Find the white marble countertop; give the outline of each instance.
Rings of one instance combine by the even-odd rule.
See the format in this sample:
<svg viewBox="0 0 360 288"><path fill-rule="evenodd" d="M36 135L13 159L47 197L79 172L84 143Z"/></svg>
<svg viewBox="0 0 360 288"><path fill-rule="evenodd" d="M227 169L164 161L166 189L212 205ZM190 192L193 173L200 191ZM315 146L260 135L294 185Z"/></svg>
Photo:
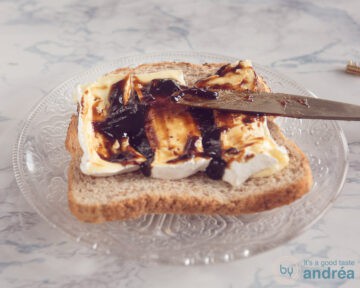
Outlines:
<svg viewBox="0 0 360 288"><path fill-rule="evenodd" d="M128 54L175 50L188 50L212 52L243 58L248 58L286 74L323 98L344 101L360 105L360 77L344 74L343 69L348 59L360 60L360 2L356 0L342 1L220 1L185 0L173 2L164 0L152 1L82 1L78 0L56 1L31 0L27 1L6 1L0 1L0 33L1 37L0 82L0 287L217 287L275 287L280 285L272 264L274 260L284 256L293 256L300 260L312 257L335 259L339 257L354 260L356 268L360 272L360 123L341 123L349 142L350 156L350 167L343 191L327 214L309 230L285 245L245 260L209 266L181 267L135 263L121 263L116 257L101 255L69 239L43 221L24 200L15 182L11 165L11 150L20 127L20 122L27 114L33 105L51 89L74 74L100 63ZM359 272L353 280L303 280L291 283L292 287L360 287Z"/></svg>

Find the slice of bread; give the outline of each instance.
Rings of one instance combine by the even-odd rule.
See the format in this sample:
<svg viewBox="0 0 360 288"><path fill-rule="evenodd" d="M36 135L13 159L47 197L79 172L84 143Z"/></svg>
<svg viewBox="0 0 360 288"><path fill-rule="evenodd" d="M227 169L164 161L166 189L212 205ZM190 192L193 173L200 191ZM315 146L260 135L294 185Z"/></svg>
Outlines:
<svg viewBox="0 0 360 288"><path fill-rule="evenodd" d="M312 177L309 162L301 150L293 143L284 137L279 128L273 121L268 120L268 126L273 137L278 144L286 147L288 151L290 160L288 166L275 174L265 177L250 178L240 187L234 187L223 181L212 180L202 173L198 173L190 177L179 180L165 180L146 177L139 172L140 171L107 177L94 177L83 174L80 170L80 160L83 153L78 141L77 128L77 116L73 115L70 123L65 144L72 157L68 173L68 198L70 209L78 219L87 222L98 223L108 221L134 218L145 214L156 213L191 214L213 214L234 215L264 211L291 203L309 191L312 184ZM198 79L211 75L221 67L224 63L198 65L187 63L162 62L153 64L144 64L132 69L128 68L121 68L111 73L127 73L132 70L138 73L153 72L166 69L178 69L184 72L186 82L191 86ZM265 83L259 77L258 82L258 89L263 91L268 89Z"/></svg>

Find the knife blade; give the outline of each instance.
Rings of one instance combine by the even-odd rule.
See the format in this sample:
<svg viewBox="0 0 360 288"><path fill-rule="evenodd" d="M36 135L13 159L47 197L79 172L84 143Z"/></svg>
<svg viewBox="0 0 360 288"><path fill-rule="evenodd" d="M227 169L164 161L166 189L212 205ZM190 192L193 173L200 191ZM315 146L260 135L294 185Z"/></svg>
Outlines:
<svg viewBox="0 0 360 288"><path fill-rule="evenodd" d="M345 120L360 121L360 106L346 103L309 97L282 93L268 93L266 92L256 93L229 91L217 91L218 95L217 99L209 99L200 97L185 93L175 100L178 104L201 108L224 110L235 112L264 114L296 118L313 119Z"/></svg>

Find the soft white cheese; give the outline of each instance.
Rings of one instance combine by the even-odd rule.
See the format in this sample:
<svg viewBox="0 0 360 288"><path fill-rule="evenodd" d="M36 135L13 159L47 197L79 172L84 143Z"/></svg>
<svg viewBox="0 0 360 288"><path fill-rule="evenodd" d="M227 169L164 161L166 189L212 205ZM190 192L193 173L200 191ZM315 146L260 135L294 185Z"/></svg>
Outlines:
<svg viewBox="0 0 360 288"><path fill-rule="evenodd" d="M263 142L255 147L246 148L244 155L255 155L250 159L245 161L246 157L240 160L231 161L224 171L223 180L229 183L233 186L241 186L249 177L264 177L269 176L283 169L288 164L289 160L287 151L285 147L277 145L275 141L271 137L265 138Z"/></svg>
<svg viewBox="0 0 360 288"><path fill-rule="evenodd" d="M100 144L101 139L96 138L95 132L92 125L93 119L93 112L92 108L96 98L100 98L102 102L98 102L98 108L104 109L107 102L107 97L110 91L111 85L123 79L125 75L118 74L114 75L109 75L101 78L93 84L86 86L78 86L77 88L79 105L78 130L78 137L80 146L83 152L81 160L80 168L83 173L87 175L98 176L108 176L116 174L130 172L139 169L139 166L133 164L127 165L123 165L119 163L111 162L102 159L97 152L97 148Z"/></svg>
<svg viewBox="0 0 360 288"><path fill-rule="evenodd" d="M92 84L88 85L77 85L75 92L79 105L78 132L78 138L83 154L81 161L80 168L83 173L87 175L98 176L108 176L125 173L138 170L140 165L132 164L124 165L120 163L107 161L101 158L97 152L97 149L101 143L101 139L97 138L92 124L94 119L92 107L97 100L97 110L104 110L108 102L108 96L110 91L111 85L125 78L128 75L111 73L102 77ZM186 84L184 78L183 72L179 70L166 70L153 73L139 74L135 76L143 83L149 82L153 79L172 79L183 85ZM169 164L163 165L153 173L158 178L172 179L184 178L176 176L180 164ZM185 169L192 172L186 172L187 176L195 173L203 168L204 162L198 159L185 165ZM126 86L127 91L124 92L125 98L127 93L131 88L131 78L129 78L129 82ZM146 160L143 156L138 162L143 162ZM165 167L169 167L169 173ZM177 167L174 171L173 167Z"/></svg>
<svg viewBox="0 0 360 288"><path fill-rule="evenodd" d="M178 161L177 163L166 163L161 155L164 151L160 151L156 150L153 163L151 163L151 177L155 178L166 179L180 179L185 178L194 174L200 171L204 171L208 165L211 159L196 156L187 160ZM184 78L183 72L180 70L165 70L160 72L141 74L137 74L136 77L142 84L148 83L155 79L171 79L177 82L182 85L186 85ZM199 138L196 142L195 146L202 149L201 138ZM181 129L179 122L175 122L177 123L177 128ZM171 145L168 147L163 147L159 149L169 149ZM173 133L176 131L171 131L168 133ZM166 155L169 151L165 151Z"/></svg>
<svg viewBox="0 0 360 288"><path fill-rule="evenodd" d="M224 159L228 164L224 171L223 180L234 186L240 186L250 177L264 177L269 176L281 170L288 164L289 160L288 154L286 148L279 145L275 142L271 135L267 125L267 120L265 116L263 121L257 121L250 124L243 124L241 120L243 116L238 116L234 115L231 119L237 125L222 132L220 140L223 150L234 147L240 150L245 150L241 157L237 156L227 155ZM251 61L247 60L243 60L235 63L229 64L229 68L240 67L234 71L231 70L223 76L214 75L202 80L202 84L208 87L219 85L230 84L233 89L242 91L248 89L254 89L256 81L255 77L257 77L253 70ZM221 121L221 116L217 121ZM250 154L252 156L247 158Z"/></svg>
<svg viewBox="0 0 360 288"><path fill-rule="evenodd" d="M269 155L263 154L258 154L260 155L255 155L252 159L246 162L242 162L234 161L231 162L228 168L226 168L223 176L223 180L229 183L233 186L239 186L243 184L248 178L257 173L276 164L277 160Z"/></svg>
<svg viewBox="0 0 360 288"><path fill-rule="evenodd" d="M229 163L224 172L223 180L234 186L239 186L250 177L261 177L271 175L282 169L288 164L289 158L286 149L275 142L271 136L265 120L264 122L256 122L252 125L241 125L221 133L222 145L240 144L246 146L243 156L232 159L230 155L225 160ZM92 124L94 119L92 106L97 103L97 111L101 112L106 110L111 85L123 79L127 75L111 73L104 76L91 85L77 87L77 97L79 104L78 135L80 145L83 151L80 168L84 174L96 176L105 176L130 172L139 169L139 165L133 164L125 165L104 160L97 154L97 149L101 143L101 139L97 138ZM197 156L190 159L172 163L167 163L163 161L153 161L151 177L165 179L181 179L194 174L199 171L204 171L209 164L211 159ZM241 89L250 87L252 78L255 74L249 69L238 69L234 72L228 73L222 77L210 76L207 82L207 86L220 85L228 83L235 87L241 83L246 83L242 80L247 78L246 85L242 84ZM172 79L182 85L186 85L182 70L166 70L153 73L147 73L135 75L142 85L154 79ZM251 61L243 61L241 66L251 68ZM248 146L249 141L253 141L254 137L261 139L252 145ZM125 89L133 89L131 79ZM195 145L201 146L201 137ZM138 164L146 160L140 157ZM234 63L231 67L235 67L239 63Z"/></svg>
<svg viewBox="0 0 360 288"><path fill-rule="evenodd" d="M92 147L93 143L90 137L95 137L94 132L92 126L89 125L89 121L83 121L79 116L78 128L79 142L81 147L83 151L83 155L81 159L80 168L83 173L87 175L98 176L109 176L138 170L140 166L136 165L123 165L119 163L111 162L103 160L98 154Z"/></svg>
<svg viewBox="0 0 360 288"><path fill-rule="evenodd" d="M266 123L254 129L258 129L257 133L263 133L263 140L257 142L253 145L246 148L243 157L230 160L228 165L225 169L223 177L223 180L229 183L233 186L240 186L250 177L264 177L269 176L283 169L288 164L289 160L288 154L286 148L277 144L271 136L266 124ZM249 159L246 159L249 155L253 157Z"/></svg>

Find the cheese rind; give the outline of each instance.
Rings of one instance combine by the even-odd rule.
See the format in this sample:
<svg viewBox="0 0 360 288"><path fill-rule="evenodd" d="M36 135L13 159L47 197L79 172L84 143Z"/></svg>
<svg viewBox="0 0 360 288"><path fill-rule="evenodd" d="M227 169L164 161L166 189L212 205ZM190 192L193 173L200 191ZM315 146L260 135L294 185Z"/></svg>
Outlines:
<svg viewBox="0 0 360 288"><path fill-rule="evenodd" d="M179 162L175 164L155 164L152 168L151 176L155 178L165 179L172 180L180 179L188 177L200 171L205 171L206 167L208 166L211 159L197 157L186 161Z"/></svg>

